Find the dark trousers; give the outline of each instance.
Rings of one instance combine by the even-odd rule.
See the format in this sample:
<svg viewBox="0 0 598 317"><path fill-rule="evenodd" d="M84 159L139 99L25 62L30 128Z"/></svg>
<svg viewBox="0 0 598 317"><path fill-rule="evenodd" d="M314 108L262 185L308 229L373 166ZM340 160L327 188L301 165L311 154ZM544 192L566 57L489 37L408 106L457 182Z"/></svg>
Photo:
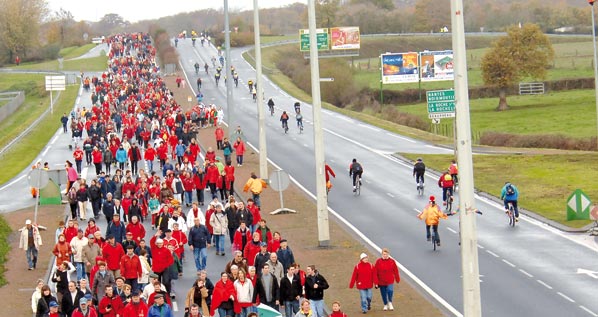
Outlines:
<svg viewBox="0 0 598 317"><path fill-rule="evenodd" d="M129 161L131 162L131 171L133 175L137 175L138 167L138 161L134 160Z"/></svg>
<svg viewBox="0 0 598 317"><path fill-rule="evenodd" d="M204 199L204 189L199 189L199 187L196 191L197 200L199 204L203 205Z"/></svg>
<svg viewBox="0 0 598 317"><path fill-rule="evenodd" d="M426 231L428 240L431 236L430 227L432 227L434 233L436 238L436 241L437 243L441 241L440 240L438 232L438 225L426 225Z"/></svg>
<svg viewBox="0 0 598 317"><path fill-rule="evenodd" d="M98 175L99 176L102 170L102 164L101 162L99 163L94 163L95 167L96 175Z"/></svg>
<svg viewBox="0 0 598 317"><path fill-rule="evenodd" d="M78 174L81 174L82 166L82 160L77 160L75 161L76 163L76 167Z"/></svg>

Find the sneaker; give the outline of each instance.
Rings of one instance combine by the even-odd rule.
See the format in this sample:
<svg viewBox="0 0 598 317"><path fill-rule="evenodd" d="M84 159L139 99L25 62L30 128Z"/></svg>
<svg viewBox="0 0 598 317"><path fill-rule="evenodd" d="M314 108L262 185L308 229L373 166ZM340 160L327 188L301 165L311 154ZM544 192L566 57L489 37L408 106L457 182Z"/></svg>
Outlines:
<svg viewBox="0 0 598 317"><path fill-rule="evenodd" d="M361 179L359 182L360 187L362 184Z"/></svg>
<svg viewBox="0 0 598 317"><path fill-rule="evenodd" d="M387 311L388 309L388 305L384 305L383 310L383 311Z"/></svg>
<svg viewBox="0 0 598 317"><path fill-rule="evenodd" d="M515 220L517 223L519 221L519 217L516 217Z"/></svg>
<svg viewBox="0 0 598 317"><path fill-rule="evenodd" d="M389 302L388 305L389 310L393 311L394 309L392 302Z"/></svg>
<svg viewBox="0 0 598 317"><path fill-rule="evenodd" d="M28 270L31 270L29 271L33 270L33 267L29 267Z"/></svg>
<svg viewBox="0 0 598 317"><path fill-rule="evenodd" d="M371 304L372 303L368 302L367 309L368 311L371 310Z"/></svg>
<svg viewBox="0 0 598 317"><path fill-rule="evenodd" d="M176 294L175 293L171 293L170 295L171 299L175 299L176 298Z"/></svg>
<svg viewBox="0 0 598 317"><path fill-rule="evenodd" d="M440 241L438 241L437 244L438 247L442 246L441 245ZM392 304L389 304L389 307L392 307Z"/></svg>
<svg viewBox="0 0 598 317"><path fill-rule="evenodd" d="M367 313L364 309L364 311L362 311L362 314L366 314Z"/></svg>
<svg viewBox="0 0 598 317"><path fill-rule="evenodd" d="M224 256L225 256L225 253L222 253L219 255Z"/></svg>

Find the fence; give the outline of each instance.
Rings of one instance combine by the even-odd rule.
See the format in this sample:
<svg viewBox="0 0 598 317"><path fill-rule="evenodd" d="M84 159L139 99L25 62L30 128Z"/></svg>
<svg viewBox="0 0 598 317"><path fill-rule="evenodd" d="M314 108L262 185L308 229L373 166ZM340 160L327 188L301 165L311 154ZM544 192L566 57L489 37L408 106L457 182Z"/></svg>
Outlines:
<svg viewBox="0 0 598 317"><path fill-rule="evenodd" d="M454 138L454 134L453 123L448 120L441 120L441 123L437 124L431 124L429 132L449 138ZM478 131L474 131L472 128L471 133L472 144L479 144L480 137L482 132Z"/></svg>
<svg viewBox="0 0 598 317"><path fill-rule="evenodd" d="M0 93L0 101L9 100L8 103L0 107L0 122L8 117L17 110L18 107L24 102L25 98L25 93L22 91L16 91L14 92L6 92Z"/></svg>
<svg viewBox="0 0 598 317"><path fill-rule="evenodd" d="M531 95L544 94L545 90L545 86L543 82L529 82L525 83L521 82L523 83L519 83L519 94L522 95Z"/></svg>

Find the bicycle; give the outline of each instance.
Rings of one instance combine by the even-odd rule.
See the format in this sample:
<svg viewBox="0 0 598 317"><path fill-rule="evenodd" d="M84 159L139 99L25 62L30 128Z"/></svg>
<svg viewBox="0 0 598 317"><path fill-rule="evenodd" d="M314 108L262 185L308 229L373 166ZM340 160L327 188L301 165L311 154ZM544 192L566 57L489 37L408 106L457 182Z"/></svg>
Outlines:
<svg viewBox="0 0 598 317"><path fill-rule="evenodd" d="M455 173L455 175L451 175L453 178L453 192L457 192L459 187L458 188L459 184L458 177Z"/></svg>
<svg viewBox="0 0 598 317"><path fill-rule="evenodd" d="M452 193L449 192L451 191L447 191L446 204L446 212L447 214L451 214L452 213L453 197Z"/></svg>
<svg viewBox="0 0 598 317"><path fill-rule="evenodd" d="M355 196L360 196L361 181L361 177L359 174L356 179L355 186L355 191L354 189L353 193Z"/></svg>
<svg viewBox="0 0 598 317"><path fill-rule="evenodd" d="M435 231L433 226L430 227L431 231L431 239L433 247L433 250L436 251L438 244L437 240L436 231Z"/></svg>
<svg viewBox="0 0 598 317"><path fill-rule="evenodd" d="M516 220L514 208L512 202L508 202L508 209L507 213L509 220L509 226L514 227L515 227Z"/></svg>
<svg viewBox="0 0 598 317"><path fill-rule="evenodd" d="M299 127L299 133L302 134L303 130L302 114L301 116L301 114L297 114L297 119L296 117L297 125L298 129Z"/></svg>
<svg viewBox="0 0 598 317"><path fill-rule="evenodd" d="M424 192L424 185L423 180L420 179L418 183L417 184L417 191L419 196L423 196Z"/></svg>
<svg viewBox="0 0 598 317"><path fill-rule="evenodd" d="M269 110L271 114L272 117L274 114L274 105L269 105Z"/></svg>
<svg viewBox="0 0 598 317"><path fill-rule="evenodd" d="M288 123L285 121L283 121L282 124L282 126L284 130L285 134L287 134L289 129L288 127Z"/></svg>

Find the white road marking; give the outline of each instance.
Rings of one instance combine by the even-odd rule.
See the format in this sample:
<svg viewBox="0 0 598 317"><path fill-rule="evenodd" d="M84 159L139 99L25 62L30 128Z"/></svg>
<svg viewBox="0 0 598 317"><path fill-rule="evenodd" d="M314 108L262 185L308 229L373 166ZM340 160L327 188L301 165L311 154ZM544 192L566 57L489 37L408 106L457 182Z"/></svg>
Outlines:
<svg viewBox="0 0 598 317"><path fill-rule="evenodd" d="M396 138L412 143L416 143L417 142L408 138L404 137L394 134L387 132L386 134L389 136Z"/></svg>
<svg viewBox="0 0 598 317"><path fill-rule="evenodd" d="M486 250L486 252L492 255L497 258L500 256L495 253L489 250Z"/></svg>
<svg viewBox="0 0 598 317"><path fill-rule="evenodd" d="M58 137L58 135L55 135L51 142L49 143L52 145L57 141Z"/></svg>
<svg viewBox="0 0 598 317"><path fill-rule="evenodd" d="M5 189L11 186L20 181L24 178L27 177L27 174L23 174L25 175L22 175L11 182L7 184L0 188L0 191Z"/></svg>
<svg viewBox="0 0 598 317"><path fill-rule="evenodd" d="M447 230L451 231L452 233L457 234L457 233L458 232L453 229L449 227L447 227Z"/></svg>
<svg viewBox="0 0 598 317"><path fill-rule="evenodd" d="M41 157L44 157L46 155L50 148L50 146L47 146L44 150L41 155Z"/></svg>
<svg viewBox="0 0 598 317"><path fill-rule="evenodd" d="M414 211L419 214L421 211L415 208L414 207Z"/></svg>
<svg viewBox="0 0 598 317"><path fill-rule="evenodd" d="M598 317L598 314L595 313L584 306L582 305L578 306L583 310L595 317Z"/></svg>
<svg viewBox="0 0 598 317"><path fill-rule="evenodd" d="M386 193L386 195L392 198L396 197L394 195L390 193Z"/></svg>
<svg viewBox="0 0 598 317"><path fill-rule="evenodd" d="M342 115L337 115L336 117L340 119L351 123L355 123L355 120L349 118Z"/></svg>
<svg viewBox="0 0 598 317"><path fill-rule="evenodd" d="M425 145L426 147L434 149L441 150L448 152L454 152L454 150L445 148L444 147L440 147L432 145Z"/></svg>
<svg viewBox="0 0 598 317"><path fill-rule="evenodd" d="M573 303L575 303L575 301L569 297L564 294L560 292L557 292L557 294L569 301Z"/></svg>
<svg viewBox="0 0 598 317"><path fill-rule="evenodd" d="M537 280L537 282L549 289L553 289L553 287L540 280Z"/></svg>
<svg viewBox="0 0 598 317"><path fill-rule="evenodd" d="M483 249L485 248L481 245L479 243L478 246L477 244L478 248Z"/></svg>
<svg viewBox="0 0 598 317"><path fill-rule="evenodd" d="M503 262L512 267L516 267L516 265L510 262L505 259L502 259Z"/></svg>
<svg viewBox="0 0 598 317"><path fill-rule="evenodd" d="M176 301L172 301L173 311L176 311L174 312L178 311L178 305Z"/></svg>
<svg viewBox="0 0 598 317"><path fill-rule="evenodd" d="M519 269L519 271L530 278L533 278L533 275L529 273L522 269Z"/></svg>
<svg viewBox="0 0 598 317"><path fill-rule="evenodd" d="M378 132L382 131L381 130L377 128L373 127L369 125L360 123L361 124L357 124L361 127L365 128Z"/></svg>

